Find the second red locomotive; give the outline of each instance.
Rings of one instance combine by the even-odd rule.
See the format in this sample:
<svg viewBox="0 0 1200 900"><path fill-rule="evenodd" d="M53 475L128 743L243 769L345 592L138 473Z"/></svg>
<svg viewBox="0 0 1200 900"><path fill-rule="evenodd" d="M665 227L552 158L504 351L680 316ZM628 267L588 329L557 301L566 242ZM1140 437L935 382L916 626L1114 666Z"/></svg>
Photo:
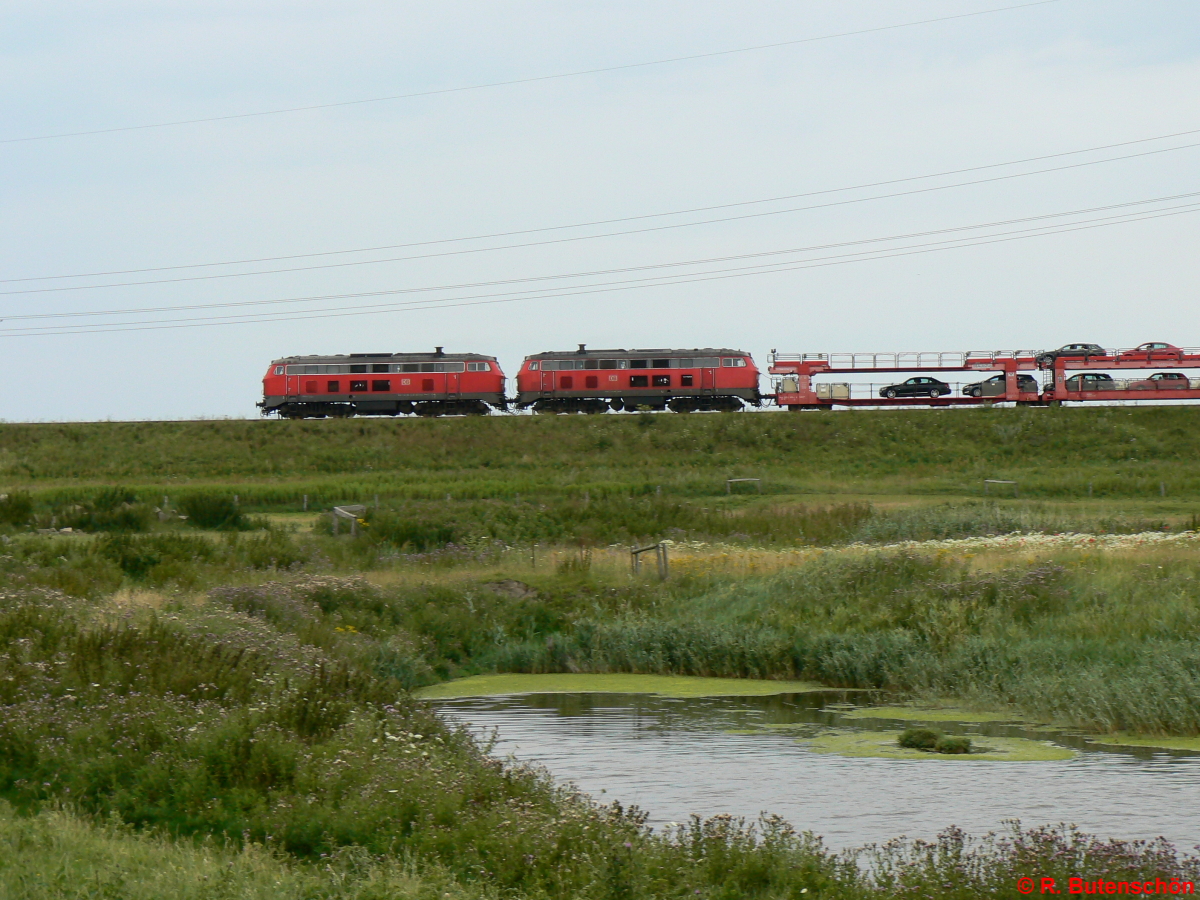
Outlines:
<svg viewBox="0 0 1200 900"><path fill-rule="evenodd" d="M536 412L596 412L644 409L686 412L702 410L740 410L744 403L760 406L762 398L758 390L759 372L749 353L728 349L635 349L589 350L582 343L576 352L544 352L526 358L517 376L517 408L531 408Z"/></svg>

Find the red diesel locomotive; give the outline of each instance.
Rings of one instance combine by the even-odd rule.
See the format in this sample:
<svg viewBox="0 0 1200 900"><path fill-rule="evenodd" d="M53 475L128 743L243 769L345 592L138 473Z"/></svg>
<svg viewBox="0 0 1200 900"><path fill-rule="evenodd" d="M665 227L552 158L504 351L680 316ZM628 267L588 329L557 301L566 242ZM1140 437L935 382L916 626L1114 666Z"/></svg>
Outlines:
<svg viewBox="0 0 1200 900"><path fill-rule="evenodd" d="M569 412L600 413L610 408L615 411L644 409L689 412L699 410L741 410L744 401L758 407L763 399L758 390L759 371L749 353L728 349L701 349L589 350L582 343L575 352L549 352L527 356L517 376L517 407L542 412Z"/></svg>
<svg viewBox="0 0 1200 900"><path fill-rule="evenodd" d="M375 353L323 356L298 356L274 360L263 379L264 398L258 405L264 415L274 414L284 418L308 418L410 414L437 416L449 414L487 414L491 408L506 409L505 377L495 357L476 354L446 354L440 346L432 353Z"/></svg>

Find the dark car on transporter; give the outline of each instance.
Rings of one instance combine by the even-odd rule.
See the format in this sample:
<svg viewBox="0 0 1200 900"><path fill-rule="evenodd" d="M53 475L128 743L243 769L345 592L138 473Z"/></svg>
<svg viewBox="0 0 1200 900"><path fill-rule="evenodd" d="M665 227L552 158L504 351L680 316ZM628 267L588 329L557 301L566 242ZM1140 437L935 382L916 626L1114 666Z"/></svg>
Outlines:
<svg viewBox="0 0 1200 900"><path fill-rule="evenodd" d="M981 382L969 384L962 388L962 394L969 397L1000 396L1006 394L1005 374L999 374ZM1037 393L1039 389L1036 380L1028 374L1018 373L1017 378L1018 391L1024 393Z"/></svg>
<svg viewBox="0 0 1200 900"><path fill-rule="evenodd" d="M1112 391L1118 389L1118 385L1111 376L1105 373L1081 373L1066 379L1064 383L1067 392L1094 391Z"/></svg>
<svg viewBox="0 0 1200 900"><path fill-rule="evenodd" d="M933 378L925 376L917 376L909 379L901 383L887 386L880 389L879 396L888 399L920 397L927 397L935 399L952 393L952 389L948 384Z"/></svg>
<svg viewBox="0 0 1200 900"><path fill-rule="evenodd" d="M1087 359L1091 357L1103 357L1109 355L1108 351L1099 345L1092 343L1071 343L1052 351L1043 351L1036 356L1036 364L1042 368L1049 368L1058 358L1078 358Z"/></svg>

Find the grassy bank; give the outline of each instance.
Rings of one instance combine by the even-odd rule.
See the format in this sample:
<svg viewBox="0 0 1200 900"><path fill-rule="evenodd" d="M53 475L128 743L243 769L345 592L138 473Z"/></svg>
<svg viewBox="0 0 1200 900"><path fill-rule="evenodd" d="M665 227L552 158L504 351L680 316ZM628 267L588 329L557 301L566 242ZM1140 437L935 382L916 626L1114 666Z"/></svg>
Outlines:
<svg viewBox="0 0 1200 900"><path fill-rule="evenodd" d="M183 597L211 597L289 628L307 615L306 584L334 579L336 598L319 604L325 620L355 633L394 641L387 672L406 688L481 672L618 672L811 680L834 686L886 689L925 699L946 697L1019 711L1105 732L1200 735L1200 545L1190 533L1110 536L1108 546L1087 539L979 538L908 543L898 548L857 543L829 549L810 546L755 551L728 544L676 544L672 578L663 584L647 573L634 577L623 548L533 548L492 541L420 549L376 540L274 530L260 533L193 534L21 535L10 537L0 567L10 586L50 589L98 602L117 595L131 602L176 603ZM992 521L987 515L958 510L948 523ZM895 532L895 520L873 518L861 526ZM925 514L915 517L917 532L932 527ZM370 580L349 574L369 570Z"/></svg>
<svg viewBox="0 0 1200 900"><path fill-rule="evenodd" d="M996 838L972 840L951 828L934 845L900 842L856 853L832 854L816 839L770 817L752 826L723 816L656 833L644 828L639 811L600 805L555 785L541 772L487 757L469 736L449 729L400 689L417 648L391 623L396 603L361 581L314 576L291 583L216 589L205 600L136 598L101 605L34 588L5 594L0 633L7 651L0 658L0 790L11 806L0 807L0 886L8 895L34 898L125 897L500 898L673 898L938 897L1013 896L1015 872L1032 869L1045 876L1134 880L1197 878L1200 862L1163 844L1112 844L1066 831L1014 831Z"/></svg>
<svg viewBox="0 0 1200 900"><path fill-rule="evenodd" d="M0 476L12 487L25 487L56 501L85 499L96 487L121 483L153 499L186 487L218 485L259 506L299 508L306 493L314 504L384 499L511 499L518 497L635 495L660 491L681 498L724 496L726 477L761 477L768 493L976 495L984 478L1018 479L1023 496L1078 499L1090 496L1151 499L1165 486L1169 498L1200 497L1200 464L1193 450L1200 414L1196 407L1102 408L1082 409L1015 409L850 411L822 414L631 415L588 417L508 416L442 420L219 421L158 423L0 424Z"/></svg>

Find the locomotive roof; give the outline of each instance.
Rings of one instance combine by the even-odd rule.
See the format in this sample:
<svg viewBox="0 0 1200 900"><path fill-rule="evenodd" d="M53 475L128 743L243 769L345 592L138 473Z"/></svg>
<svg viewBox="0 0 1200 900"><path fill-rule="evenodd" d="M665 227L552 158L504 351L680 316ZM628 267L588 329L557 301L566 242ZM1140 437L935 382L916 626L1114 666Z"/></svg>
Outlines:
<svg viewBox="0 0 1200 900"><path fill-rule="evenodd" d="M496 357L473 353L454 353L428 352L402 353L359 353L328 355L313 355L291 356L273 360L271 365L301 362L310 363L340 363L379 360L387 360L407 362L459 361L476 360L496 361Z"/></svg>
<svg viewBox="0 0 1200 900"><path fill-rule="evenodd" d="M705 356L749 356L743 351L725 348L702 348L680 349L651 348L617 349L586 349L582 348L574 351L551 351L527 355L526 359L586 358L587 357L605 358L625 356L655 356L663 358Z"/></svg>

